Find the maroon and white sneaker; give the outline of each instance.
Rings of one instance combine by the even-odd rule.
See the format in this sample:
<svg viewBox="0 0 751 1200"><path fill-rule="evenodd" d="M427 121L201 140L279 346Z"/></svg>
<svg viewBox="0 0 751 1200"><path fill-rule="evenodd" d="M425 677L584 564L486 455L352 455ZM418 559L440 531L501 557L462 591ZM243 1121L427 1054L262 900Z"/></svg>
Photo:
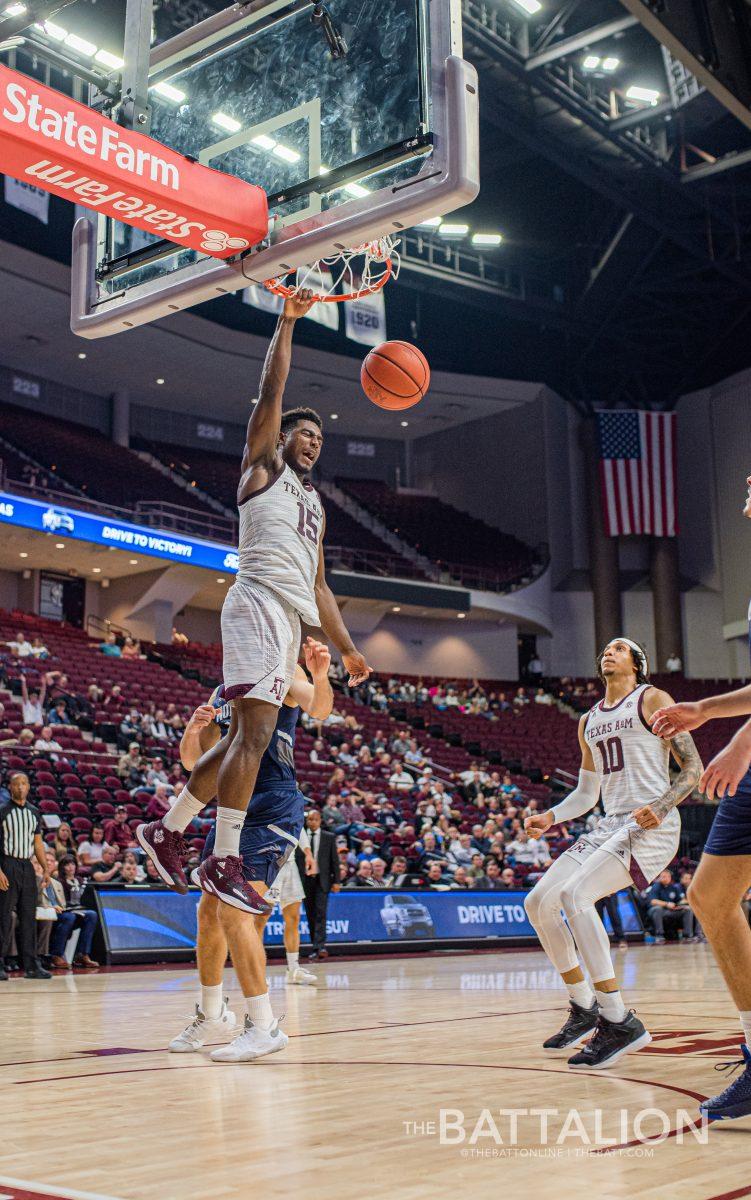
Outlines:
<svg viewBox="0 0 751 1200"><path fill-rule="evenodd" d="M216 855L209 855L194 873L197 882L204 892L215 895L221 900L237 908L253 914L267 914L272 912L273 906L267 903L246 878L242 861L239 856L228 856L219 859Z"/></svg>
<svg viewBox="0 0 751 1200"><path fill-rule="evenodd" d="M188 892L188 881L182 866L182 858L187 853L182 834L165 828L161 819L147 824L141 824L136 829L136 839L151 859L164 883L183 895Z"/></svg>

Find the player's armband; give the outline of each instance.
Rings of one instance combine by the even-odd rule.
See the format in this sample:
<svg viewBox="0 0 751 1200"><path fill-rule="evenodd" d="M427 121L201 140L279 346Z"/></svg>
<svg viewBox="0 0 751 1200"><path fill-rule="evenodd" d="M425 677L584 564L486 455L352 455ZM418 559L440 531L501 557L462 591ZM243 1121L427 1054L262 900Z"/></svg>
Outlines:
<svg viewBox="0 0 751 1200"><path fill-rule="evenodd" d="M599 797L600 787L596 772L581 769L579 773L579 779L577 787L560 803L554 806L552 810L554 823L570 820L589 812L595 805Z"/></svg>

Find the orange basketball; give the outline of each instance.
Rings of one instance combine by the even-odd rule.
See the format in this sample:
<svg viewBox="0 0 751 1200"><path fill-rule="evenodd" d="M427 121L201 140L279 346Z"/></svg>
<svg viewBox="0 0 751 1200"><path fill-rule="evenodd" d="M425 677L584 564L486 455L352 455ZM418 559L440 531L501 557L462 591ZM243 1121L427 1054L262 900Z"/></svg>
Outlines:
<svg viewBox="0 0 751 1200"><path fill-rule="evenodd" d="M404 341L387 341L370 351L362 364L361 373L361 382L364 392L373 403L384 409L395 411L407 409L419 402L428 390L430 379L430 370L426 358L418 348Z"/></svg>

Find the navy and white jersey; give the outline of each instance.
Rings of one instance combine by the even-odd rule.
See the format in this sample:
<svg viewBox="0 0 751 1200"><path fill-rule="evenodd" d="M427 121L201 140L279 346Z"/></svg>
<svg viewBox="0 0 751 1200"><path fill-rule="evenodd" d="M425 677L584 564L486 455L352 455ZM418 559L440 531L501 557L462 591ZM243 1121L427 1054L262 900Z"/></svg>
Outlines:
<svg viewBox="0 0 751 1200"><path fill-rule="evenodd" d="M300 710L299 706L292 706L281 704L275 728L268 746L262 757L253 793L297 786L294 759L294 750L296 731ZM224 699L223 685L219 685L212 694L210 702L215 709L215 717L223 736L228 732L231 716L231 704Z"/></svg>

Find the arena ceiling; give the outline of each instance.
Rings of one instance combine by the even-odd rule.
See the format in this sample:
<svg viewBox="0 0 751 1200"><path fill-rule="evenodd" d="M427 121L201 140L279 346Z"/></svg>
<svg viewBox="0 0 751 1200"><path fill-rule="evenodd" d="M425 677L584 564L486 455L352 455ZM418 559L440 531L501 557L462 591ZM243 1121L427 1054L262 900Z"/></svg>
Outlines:
<svg viewBox="0 0 751 1200"><path fill-rule="evenodd" d="M465 52L478 68L481 85L482 188L478 200L461 213L471 228L500 229L505 239L497 254L516 286L498 293L406 271L388 293L389 336L416 338L436 369L547 383L583 412L602 405L671 406L678 396L748 366L747 344L751 335L751 134L744 105L718 86L731 67L741 84L751 66L748 4L737 0L681 0L666 11L690 16L698 4L717 22L707 69L696 77L677 62L681 39L641 23L666 7L631 0L463 0ZM65 12L69 28L105 41L122 36L123 0L79 0ZM225 6L220 0L156 0L156 25L161 37ZM269 333L270 319L227 297L196 311L241 332ZM363 352L340 335L313 328L300 330L299 341L356 357ZM654 105L625 96L632 86L655 90ZM735 36L729 37L720 17L733 15ZM670 43L673 54L666 57L658 37Z"/></svg>

